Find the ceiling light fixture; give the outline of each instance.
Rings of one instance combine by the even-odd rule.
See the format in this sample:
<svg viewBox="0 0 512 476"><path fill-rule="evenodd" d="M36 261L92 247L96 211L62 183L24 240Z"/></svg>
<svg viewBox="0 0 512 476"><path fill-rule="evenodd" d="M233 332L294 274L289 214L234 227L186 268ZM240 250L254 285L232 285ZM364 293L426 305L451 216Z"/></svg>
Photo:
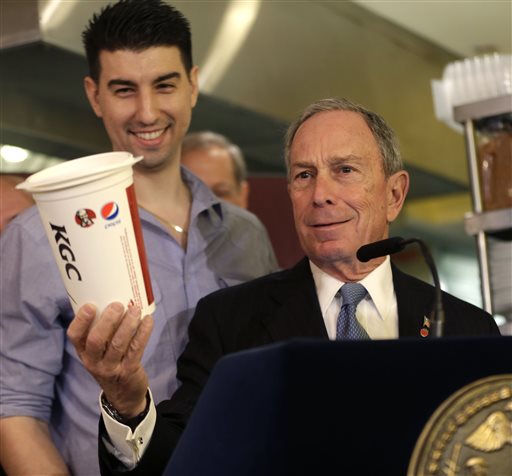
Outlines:
<svg viewBox="0 0 512 476"><path fill-rule="evenodd" d="M3 145L0 149L0 155L6 162L17 163L25 161L29 156L29 152L25 149L19 147L8 145Z"/></svg>
<svg viewBox="0 0 512 476"><path fill-rule="evenodd" d="M240 50L252 27L257 17L261 4L261 0L255 0L248 2L240 2L231 0L226 10L223 18L208 52L204 63L199 70L199 80L201 92L209 94L213 92Z"/></svg>

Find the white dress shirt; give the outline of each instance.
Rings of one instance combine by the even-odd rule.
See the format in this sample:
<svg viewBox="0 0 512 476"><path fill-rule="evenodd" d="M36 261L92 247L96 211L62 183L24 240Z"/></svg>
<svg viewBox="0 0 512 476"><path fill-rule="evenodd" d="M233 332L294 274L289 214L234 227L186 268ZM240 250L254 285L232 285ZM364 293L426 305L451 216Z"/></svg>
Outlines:
<svg viewBox="0 0 512 476"><path fill-rule="evenodd" d="M394 290L390 259L388 255L384 262L359 282L366 288L368 295L360 302L356 310L356 318L372 339L392 339L398 337L398 316L396 296ZM341 297L338 293L341 287L345 283L327 274L310 261L310 265L322 314L330 340L336 340L336 330L337 318L341 308Z"/></svg>

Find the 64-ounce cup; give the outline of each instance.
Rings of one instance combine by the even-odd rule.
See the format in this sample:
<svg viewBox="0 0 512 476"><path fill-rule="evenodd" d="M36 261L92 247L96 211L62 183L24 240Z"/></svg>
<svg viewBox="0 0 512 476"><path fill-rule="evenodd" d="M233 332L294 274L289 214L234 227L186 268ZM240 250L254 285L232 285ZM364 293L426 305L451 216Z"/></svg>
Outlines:
<svg viewBox="0 0 512 476"><path fill-rule="evenodd" d="M118 301L126 306L135 305L140 306L143 316L154 312L155 307L133 183L133 166L139 159L126 152L112 152L79 158L49 168L30 176L16 187L32 193L35 200L63 281L74 311L87 302L97 305L98 314L111 302Z"/></svg>

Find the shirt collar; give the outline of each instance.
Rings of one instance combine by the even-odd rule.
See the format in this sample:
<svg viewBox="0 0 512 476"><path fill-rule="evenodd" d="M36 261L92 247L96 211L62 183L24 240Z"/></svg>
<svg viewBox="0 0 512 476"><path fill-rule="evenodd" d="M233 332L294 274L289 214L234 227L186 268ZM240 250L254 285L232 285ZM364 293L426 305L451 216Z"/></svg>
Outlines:
<svg viewBox="0 0 512 476"><path fill-rule="evenodd" d="M321 310L323 316L325 316L327 310L339 289L344 283L323 271L310 260L309 259L310 266L314 281Z"/></svg>
<svg viewBox="0 0 512 476"><path fill-rule="evenodd" d="M368 294L373 302L381 318L385 320L389 314L390 301L389 296L393 296L394 290L390 258L388 255L384 262L375 269L362 280L360 282L367 290ZM321 310L324 316L340 288L345 283L333 277L322 270L310 260L309 262L314 281Z"/></svg>
<svg viewBox="0 0 512 476"><path fill-rule="evenodd" d="M209 215L211 222L220 224L223 219L224 213L221 201L199 178L183 166L180 166L180 169L182 178L189 188L192 196L192 203L190 221L193 222L196 217L203 213ZM148 212L145 209L139 208L139 212L141 220L158 224L158 221Z"/></svg>
<svg viewBox="0 0 512 476"><path fill-rule="evenodd" d="M223 214L220 199L213 193L209 187L204 184L200 179L187 169L181 165L181 172L182 178L189 188L191 192L192 199L191 220L192 222L200 213L213 211L216 218L212 217L212 219L218 219L222 220Z"/></svg>

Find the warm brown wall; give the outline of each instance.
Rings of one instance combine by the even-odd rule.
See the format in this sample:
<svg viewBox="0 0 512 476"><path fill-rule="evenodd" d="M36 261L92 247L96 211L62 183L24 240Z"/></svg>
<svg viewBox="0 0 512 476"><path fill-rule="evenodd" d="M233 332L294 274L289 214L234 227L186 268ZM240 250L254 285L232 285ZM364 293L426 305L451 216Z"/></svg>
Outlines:
<svg viewBox="0 0 512 476"><path fill-rule="evenodd" d="M249 203L249 210L256 214L266 227L276 254L279 264L283 268L292 267L296 262L304 256L295 231L291 204L286 187L286 179L283 177L249 177L250 188Z"/></svg>

